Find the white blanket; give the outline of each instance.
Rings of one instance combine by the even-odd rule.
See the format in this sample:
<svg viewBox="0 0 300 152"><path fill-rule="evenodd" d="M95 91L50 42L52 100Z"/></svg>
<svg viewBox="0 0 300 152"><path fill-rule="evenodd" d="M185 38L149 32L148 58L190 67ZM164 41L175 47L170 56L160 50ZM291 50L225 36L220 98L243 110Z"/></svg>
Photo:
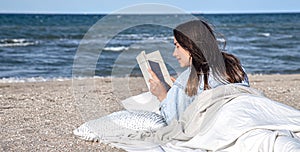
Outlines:
<svg viewBox="0 0 300 152"><path fill-rule="evenodd" d="M160 130L156 133L156 137L170 147L183 147L191 149L200 149L204 151L237 151L241 152L256 151L273 151L275 144L287 144L282 142L275 142L279 136L284 136L289 137L297 143L300 149L300 142L299 138L296 134L300 132L300 111L286 105L271 100L265 97L255 90L253 89L236 85L226 85L204 92L196 98L194 102L189 106L181 117L179 121L175 121L170 125Z"/></svg>
<svg viewBox="0 0 300 152"><path fill-rule="evenodd" d="M154 147L151 151L233 151L245 152L252 151L284 151L290 148L300 148L300 140L299 136L300 130L300 111L288 106L271 100L265 97L255 90L250 88L237 85L226 85L205 91L195 98L192 104L188 107L179 120L173 120L169 125L154 132L136 131L128 131L120 133L114 137L110 137L107 141L117 147L122 148L128 151L144 151L146 146ZM97 135L101 135L101 132L96 132Z"/></svg>

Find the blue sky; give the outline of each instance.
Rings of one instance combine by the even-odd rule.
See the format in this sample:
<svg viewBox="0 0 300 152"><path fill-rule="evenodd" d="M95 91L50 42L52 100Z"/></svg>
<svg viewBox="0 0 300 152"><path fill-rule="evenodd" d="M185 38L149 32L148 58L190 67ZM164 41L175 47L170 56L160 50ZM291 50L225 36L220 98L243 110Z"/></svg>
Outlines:
<svg viewBox="0 0 300 152"><path fill-rule="evenodd" d="M210 13L244 13L267 12L300 12L300 0L192 0L166 0L162 1L156 0L148 1L150 0L0 0L0 13L111 13L119 9L129 6L144 3L156 3L172 5L180 8L189 13L193 12Z"/></svg>

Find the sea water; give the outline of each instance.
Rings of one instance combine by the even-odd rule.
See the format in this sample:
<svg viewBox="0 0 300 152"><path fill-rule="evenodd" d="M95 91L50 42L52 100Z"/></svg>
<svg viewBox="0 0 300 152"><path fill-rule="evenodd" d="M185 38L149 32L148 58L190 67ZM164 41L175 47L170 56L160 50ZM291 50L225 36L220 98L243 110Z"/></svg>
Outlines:
<svg viewBox="0 0 300 152"><path fill-rule="evenodd" d="M174 21L181 16L177 14L157 15L115 15L115 19L106 21L105 26L99 27L99 32L96 38L85 38L86 34L93 26L107 15L73 15L37 14L0 14L0 79L4 80L43 80L63 78L70 78L75 75L72 72L78 51L80 45L88 46L89 50L99 50L92 54L86 54L92 59L96 61L93 70L94 76L109 77L142 76L135 59L136 55L141 51L145 50L148 52L160 50L169 70L172 75L176 75L182 70L176 60L172 55L174 49L172 28L164 26L160 26L167 20ZM300 13L277 13L272 14L193 14L194 16L205 19L214 25L214 30L224 36L218 38L219 43L226 41L226 51L235 55L240 59L247 73L258 74L289 74L300 73ZM147 17L147 20L155 20L156 25L150 24L143 24L127 28L116 34L109 41L105 41L107 36L104 31L109 31L120 25L120 18L124 19L129 23L132 21L139 21L142 23ZM104 47L97 46L98 43L105 44Z"/></svg>

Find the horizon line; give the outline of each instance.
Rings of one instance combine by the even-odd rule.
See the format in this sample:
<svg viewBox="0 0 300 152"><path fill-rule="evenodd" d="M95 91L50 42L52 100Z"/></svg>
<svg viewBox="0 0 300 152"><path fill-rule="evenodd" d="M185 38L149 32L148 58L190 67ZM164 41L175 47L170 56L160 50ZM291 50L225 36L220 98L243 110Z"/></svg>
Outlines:
<svg viewBox="0 0 300 152"><path fill-rule="evenodd" d="M0 14L46 14L51 14L56 15L54 14L61 15L110 15L108 14L115 15L152 15L175 14L270 14L289 13L300 13L300 10L280 10L278 11L202 11L204 12L198 11L192 11L184 13L162 13L144 12L138 13L140 12L124 13L119 13L109 12L111 13L105 12L42 12L44 11L36 12L5 12L0 11Z"/></svg>

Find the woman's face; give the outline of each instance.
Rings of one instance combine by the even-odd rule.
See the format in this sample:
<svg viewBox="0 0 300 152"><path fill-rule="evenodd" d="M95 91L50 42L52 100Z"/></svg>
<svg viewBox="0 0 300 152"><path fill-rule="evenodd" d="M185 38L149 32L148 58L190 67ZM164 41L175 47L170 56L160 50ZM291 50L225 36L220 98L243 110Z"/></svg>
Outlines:
<svg viewBox="0 0 300 152"><path fill-rule="evenodd" d="M186 50L180 46L180 45L175 38L174 36L174 42L175 48L173 54L173 55L178 61L181 67L186 67L190 66L190 53Z"/></svg>

